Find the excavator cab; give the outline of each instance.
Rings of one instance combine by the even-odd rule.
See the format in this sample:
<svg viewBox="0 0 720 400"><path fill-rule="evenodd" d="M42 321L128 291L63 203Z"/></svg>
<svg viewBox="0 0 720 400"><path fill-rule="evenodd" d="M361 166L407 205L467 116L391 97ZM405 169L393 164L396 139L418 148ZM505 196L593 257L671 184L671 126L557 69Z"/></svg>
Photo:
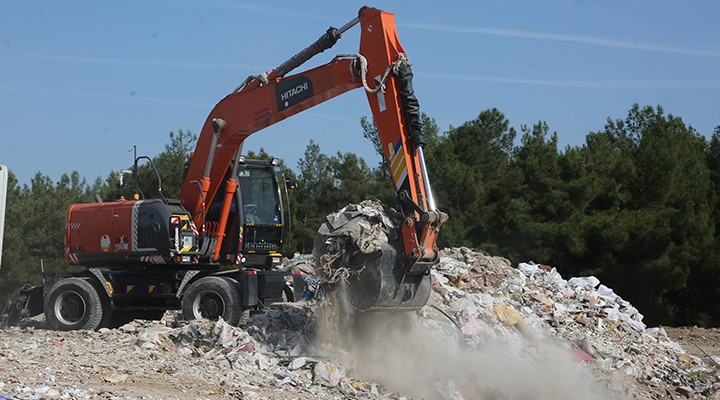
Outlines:
<svg viewBox="0 0 720 400"><path fill-rule="evenodd" d="M252 160L241 158L239 163L236 177L238 184L230 207L229 222L226 231L226 239L221 250L221 262L227 264L235 264L251 268L269 268L281 262L282 255L290 227L284 174L278 166L278 160ZM207 218L213 220L212 211Z"/></svg>
<svg viewBox="0 0 720 400"><path fill-rule="evenodd" d="M275 171L267 166L247 164L238 169L238 197L243 206L242 211L245 226L252 225L275 224L282 224L283 220L283 215L281 205L282 203L279 180Z"/></svg>

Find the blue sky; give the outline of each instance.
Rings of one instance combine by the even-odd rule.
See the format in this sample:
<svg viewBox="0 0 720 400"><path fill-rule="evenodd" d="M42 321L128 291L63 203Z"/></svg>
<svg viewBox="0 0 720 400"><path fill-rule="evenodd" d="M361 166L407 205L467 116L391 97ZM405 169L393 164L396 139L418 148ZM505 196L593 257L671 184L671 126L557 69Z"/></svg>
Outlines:
<svg viewBox="0 0 720 400"><path fill-rule="evenodd" d="M8 165L22 183L28 183L38 170L56 180L63 174L76 170L90 181L126 167L132 162L128 149L136 144L141 154L157 155L168 141L168 132L183 129L198 133L210 109L248 75L268 71L315 40L331 25L339 27L353 18L364 1L173 1L169 0L108 2L88 1L0 1L0 164ZM571 1L472 1L403 1L367 3L395 14L399 36L413 63L415 88L423 111L436 119L442 131L476 117L482 110L497 106L516 128L543 120L557 133L561 146L583 145L586 133L602 129L607 119L624 118L633 103L661 106L707 137L720 122L720 23L720 3L713 1ZM376 166L371 144L362 137L359 118L370 114L362 91L356 90L255 134L246 143L245 150L264 148L294 168L311 138L327 153L353 151ZM357 27L347 33L339 43L307 64L307 68L328 62L334 54L357 51L359 34Z"/></svg>

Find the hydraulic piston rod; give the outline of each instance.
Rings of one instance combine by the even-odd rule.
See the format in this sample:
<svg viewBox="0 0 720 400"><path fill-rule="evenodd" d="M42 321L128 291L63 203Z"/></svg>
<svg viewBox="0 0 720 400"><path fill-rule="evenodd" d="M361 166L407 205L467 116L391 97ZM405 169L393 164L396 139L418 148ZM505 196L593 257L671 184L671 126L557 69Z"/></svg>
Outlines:
<svg viewBox="0 0 720 400"><path fill-rule="evenodd" d="M425 184L425 191L427 198L428 211L436 211L436 207L434 197L432 192L428 174L424 157L423 147L418 147L417 150L420 163L420 167L423 180Z"/></svg>

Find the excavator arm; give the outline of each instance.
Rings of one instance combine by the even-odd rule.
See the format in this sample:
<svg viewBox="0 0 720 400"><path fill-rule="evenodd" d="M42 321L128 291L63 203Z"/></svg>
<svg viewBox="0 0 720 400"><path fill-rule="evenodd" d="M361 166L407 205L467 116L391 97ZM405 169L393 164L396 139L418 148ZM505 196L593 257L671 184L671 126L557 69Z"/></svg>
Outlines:
<svg viewBox="0 0 720 400"><path fill-rule="evenodd" d="M369 7L362 7L357 17L339 29L331 28L314 43L270 72L249 77L232 93L218 103L205 121L181 191L180 199L193 216L196 225L206 227L204 219L209 207L218 196L223 201L220 215L213 231L206 234L217 236L213 257L217 261L225 232L233 194L237 186L236 177L237 162L244 140L253 133L341 94L361 87L365 89L384 152L384 156L403 214L402 236L405 274L428 276L430 266L437 260L436 238L441 225L448 217L436 209L429 181L423 153L424 143L418 103L413 90L411 66L398 38L393 14ZM285 75L317 54L332 47L345 31L359 23L361 28L360 53L340 55L327 64L290 76Z"/></svg>

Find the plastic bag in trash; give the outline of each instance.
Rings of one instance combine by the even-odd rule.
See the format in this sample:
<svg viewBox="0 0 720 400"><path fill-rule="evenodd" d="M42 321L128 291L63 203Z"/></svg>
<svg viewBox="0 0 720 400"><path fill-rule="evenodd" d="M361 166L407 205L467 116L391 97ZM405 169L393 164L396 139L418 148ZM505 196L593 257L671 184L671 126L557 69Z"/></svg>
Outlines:
<svg viewBox="0 0 720 400"><path fill-rule="evenodd" d="M594 276L590 276L586 277L578 277L572 278L568 280L568 285L573 288L580 287L584 287L589 289L593 289L599 285L600 283L599 279Z"/></svg>
<svg viewBox="0 0 720 400"><path fill-rule="evenodd" d="M318 294L319 284L319 280L316 278L306 278L305 281L305 286L304 290L302 294L302 300L310 300L314 298Z"/></svg>

